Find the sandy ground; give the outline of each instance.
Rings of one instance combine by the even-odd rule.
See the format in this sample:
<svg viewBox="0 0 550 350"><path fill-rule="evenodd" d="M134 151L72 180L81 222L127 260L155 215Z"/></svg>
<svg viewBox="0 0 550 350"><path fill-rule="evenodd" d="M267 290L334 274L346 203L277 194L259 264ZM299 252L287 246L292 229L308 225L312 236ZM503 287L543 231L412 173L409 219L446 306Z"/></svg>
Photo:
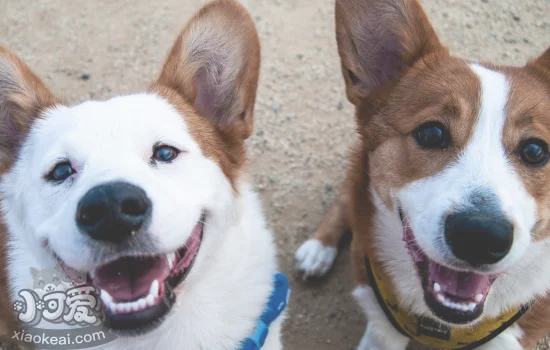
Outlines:
<svg viewBox="0 0 550 350"><path fill-rule="evenodd" d="M329 277L305 284L293 270L293 255L295 250L317 226L335 197L344 172L346 151L353 139L353 109L345 98L334 38L333 0L247 0L246 4L256 20L262 43L262 71L256 109L256 130L249 143L252 160L251 174L264 203L266 212L280 248L281 270L289 274L293 287L290 318L287 323L285 341L288 350L354 349L364 330L364 321L350 297L352 287L348 253L345 245ZM0 44L8 46L25 60L57 92L73 103L88 99L104 99L117 94L140 91L159 72L161 63L181 26L205 2L196 0L55 1L51 0L0 0ZM519 64L540 53L550 45L550 0L423 0L425 7L443 41L459 56L508 64Z"/></svg>

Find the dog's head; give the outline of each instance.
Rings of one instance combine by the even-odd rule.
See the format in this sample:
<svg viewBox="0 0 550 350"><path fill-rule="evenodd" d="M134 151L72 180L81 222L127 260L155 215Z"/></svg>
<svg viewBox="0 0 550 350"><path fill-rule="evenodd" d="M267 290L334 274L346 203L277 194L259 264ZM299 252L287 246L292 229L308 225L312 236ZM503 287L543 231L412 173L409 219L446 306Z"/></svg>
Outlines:
<svg viewBox="0 0 550 350"><path fill-rule="evenodd" d="M0 48L0 168L2 172L3 210L8 229L19 243L56 258L67 271L88 272L92 282L101 292L108 327L131 331L145 331L159 324L173 305L181 282L208 277L207 264L225 237L219 236L234 218L235 204L245 160L244 141L252 132L254 106L259 70L259 42L254 23L247 11L235 1L219 0L206 6L192 18L177 39L159 76L145 93L118 97L105 101L91 101L70 107L62 104L20 60L4 48Z"/></svg>
<svg viewBox="0 0 550 350"><path fill-rule="evenodd" d="M371 197L385 217L377 225L386 225L393 234L375 238L377 253L384 258L400 298L415 311L434 315L450 323L473 323L486 313L495 315L530 299L537 293L543 293L549 285L536 274L550 267L548 260L550 181L549 149L550 137L550 50L522 67L504 67L474 63L452 56L440 42L417 0L337 0L336 5L336 26L338 45L349 100L356 105L356 121L367 153ZM409 272L414 264L419 274Z"/></svg>

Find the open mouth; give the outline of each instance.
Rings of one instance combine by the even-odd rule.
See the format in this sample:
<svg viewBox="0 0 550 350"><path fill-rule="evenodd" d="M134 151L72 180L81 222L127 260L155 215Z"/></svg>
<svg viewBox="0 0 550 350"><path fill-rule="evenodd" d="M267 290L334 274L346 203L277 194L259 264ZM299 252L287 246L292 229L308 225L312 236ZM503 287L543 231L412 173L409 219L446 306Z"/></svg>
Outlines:
<svg viewBox="0 0 550 350"><path fill-rule="evenodd" d="M203 214L184 246L173 252L165 254L146 256L126 256L98 267L89 274L89 282L99 289L103 310L103 325L121 335L129 335L142 334L154 329L160 325L174 304L176 298L174 289L184 281L191 269L201 246L203 236L204 218Z"/></svg>
<svg viewBox="0 0 550 350"><path fill-rule="evenodd" d="M422 280L422 284L426 303L435 315L444 321L456 324L465 324L476 320L483 312L484 304L492 284L498 276L483 275L473 272L456 270L439 264L426 255L415 240L414 234L407 221L402 215L403 229L403 239L410 255L416 265Z"/></svg>

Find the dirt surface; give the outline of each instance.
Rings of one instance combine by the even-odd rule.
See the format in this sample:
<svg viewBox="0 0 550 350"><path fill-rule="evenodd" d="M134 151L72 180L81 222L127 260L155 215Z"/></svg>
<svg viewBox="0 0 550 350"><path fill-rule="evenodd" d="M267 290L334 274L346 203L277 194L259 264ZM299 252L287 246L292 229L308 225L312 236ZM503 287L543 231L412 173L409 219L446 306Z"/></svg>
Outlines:
<svg viewBox="0 0 550 350"><path fill-rule="evenodd" d="M285 344L291 350L353 349L364 332L364 321L350 297L352 287L348 253L345 245L329 277L305 284L293 270L293 255L295 250L317 226L335 197L344 172L346 152L354 137L352 108L345 98L334 37L333 0L244 0L256 20L262 44L262 71L256 109L255 133L249 142L252 161L251 173L265 206L265 212L276 235L280 251L281 270L289 274L293 287L290 317L286 327ZM159 71L163 59L182 25L205 2L196 0L68 1L38 0L0 0L0 42L21 56L57 92L73 103L88 99L103 99L119 94L141 91ZM458 56L507 64L522 64L525 59L539 54L550 45L550 0L425 0L422 1L442 40Z"/></svg>

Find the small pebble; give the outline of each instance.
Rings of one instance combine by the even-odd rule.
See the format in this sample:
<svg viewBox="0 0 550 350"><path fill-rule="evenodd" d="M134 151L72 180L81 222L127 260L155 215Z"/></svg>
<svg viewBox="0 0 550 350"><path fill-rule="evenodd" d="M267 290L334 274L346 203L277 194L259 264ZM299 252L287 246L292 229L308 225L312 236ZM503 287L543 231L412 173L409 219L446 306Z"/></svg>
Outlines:
<svg viewBox="0 0 550 350"><path fill-rule="evenodd" d="M90 74L86 72L85 72L80 75L80 79L86 81L90 79Z"/></svg>

